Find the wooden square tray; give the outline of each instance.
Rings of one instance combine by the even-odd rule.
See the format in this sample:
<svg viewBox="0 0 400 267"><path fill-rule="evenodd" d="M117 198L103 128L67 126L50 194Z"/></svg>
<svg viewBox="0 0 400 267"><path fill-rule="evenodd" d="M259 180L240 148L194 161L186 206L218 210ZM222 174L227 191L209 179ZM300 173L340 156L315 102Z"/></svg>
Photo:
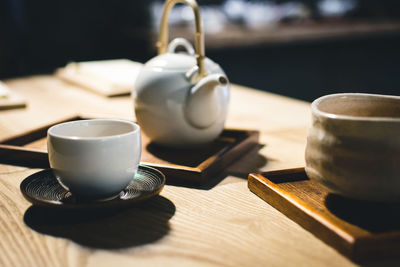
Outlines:
<svg viewBox="0 0 400 267"><path fill-rule="evenodd" d="M322 186L308 178L303 168L298 168L257 174L250 174L248 180L248 186L251 191L304 228L351 259L359 262L369 259L377 259L400 257L400 204L381 204L347 199L327 192Z"/></svg>
<svg viewBox="0 0 400 267"><path fill-rule="evenodd" d="M209 144L196 149L178 149L164 148L151 143L146 136L142 133L142 150L141 163L155 167L163 172L168 179L198 183L201 183L220 172L231 163L258 144L259 131L225 129L217 140ZM0 140L0 163L6 163L10 164L41 168L49 168L47 152L46 137L48 128L55 124L68 121L85 119L83 116L75 116L58 122L11 137L4 140Z"/></svg>

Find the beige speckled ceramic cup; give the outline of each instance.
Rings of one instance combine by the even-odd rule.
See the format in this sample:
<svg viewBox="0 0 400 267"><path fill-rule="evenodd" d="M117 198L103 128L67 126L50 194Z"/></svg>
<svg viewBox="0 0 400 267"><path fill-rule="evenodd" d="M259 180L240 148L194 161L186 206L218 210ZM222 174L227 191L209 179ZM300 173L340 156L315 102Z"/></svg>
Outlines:
<svg viewBox="0 0 400 267"><path fill-rule="evenodd" d="M321 183L330 191L351 198L365 200L387 202L400 202L400 97L370 94L345 93L324 96L315 100L311 105L312 115L312 125L308 134L305 155L307 175L312 179Z"/></svg>

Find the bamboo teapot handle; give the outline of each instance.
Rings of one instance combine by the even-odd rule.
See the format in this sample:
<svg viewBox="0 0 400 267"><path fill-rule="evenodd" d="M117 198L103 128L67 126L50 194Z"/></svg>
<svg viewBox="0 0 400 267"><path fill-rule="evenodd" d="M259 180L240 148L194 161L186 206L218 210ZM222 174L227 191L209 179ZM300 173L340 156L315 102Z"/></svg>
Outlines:
<svg viewBox="0 0 400 267"><path fill-rule="evenodd" d="M202 27L202 22L200 12L200 8L195 0L167 0L165 3L161 23L160 30L159 39L157 43L158 51L158 55L163 54L167 52L168 44L168 16L170 11L175 4L179 3L183 3L191 7L194 13L195 23L195 55L197 63L198 69L198 76L203 78L206 74L204 63L205 54L204 43L204 37Z"/></svg>

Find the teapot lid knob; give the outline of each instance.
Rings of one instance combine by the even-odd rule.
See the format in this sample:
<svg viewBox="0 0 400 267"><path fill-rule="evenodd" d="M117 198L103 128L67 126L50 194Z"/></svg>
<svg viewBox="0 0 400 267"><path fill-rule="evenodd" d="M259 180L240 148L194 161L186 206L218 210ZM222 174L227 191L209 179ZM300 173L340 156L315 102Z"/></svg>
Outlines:
<svg viewBox="0 0 400 267"><path fill-rule="evenodd" d="M183 3L191 7L194 13L195 23L195 31L196 29L195 38L195 56L198 67L198 74L199 78L206 76L206 73L204 63L205 54L204 43L204 37L202 27L202 22L200 12L200 8L195 0L167 0L165 4L161 22L161 27L160 31L159 40L157 43L158 51L158 55L163 54L167 52L168 44L168 16L170 11L175 4L179 3Z"/></svg>

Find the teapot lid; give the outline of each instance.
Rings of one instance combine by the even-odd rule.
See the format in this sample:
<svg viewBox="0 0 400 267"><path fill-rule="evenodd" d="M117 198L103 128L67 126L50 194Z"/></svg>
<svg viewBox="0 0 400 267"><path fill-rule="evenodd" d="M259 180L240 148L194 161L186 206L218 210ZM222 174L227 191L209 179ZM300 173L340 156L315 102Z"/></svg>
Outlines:
<svg viewBox="0 0 400 267"><path fill-rule="evenodd" d="M155 57L148 61L145 65L146 66L144 67L155 68L166 71L186 71L192 68L196 65L196 61L194 56L189 55L185 53L165 53Z"/></svg>

